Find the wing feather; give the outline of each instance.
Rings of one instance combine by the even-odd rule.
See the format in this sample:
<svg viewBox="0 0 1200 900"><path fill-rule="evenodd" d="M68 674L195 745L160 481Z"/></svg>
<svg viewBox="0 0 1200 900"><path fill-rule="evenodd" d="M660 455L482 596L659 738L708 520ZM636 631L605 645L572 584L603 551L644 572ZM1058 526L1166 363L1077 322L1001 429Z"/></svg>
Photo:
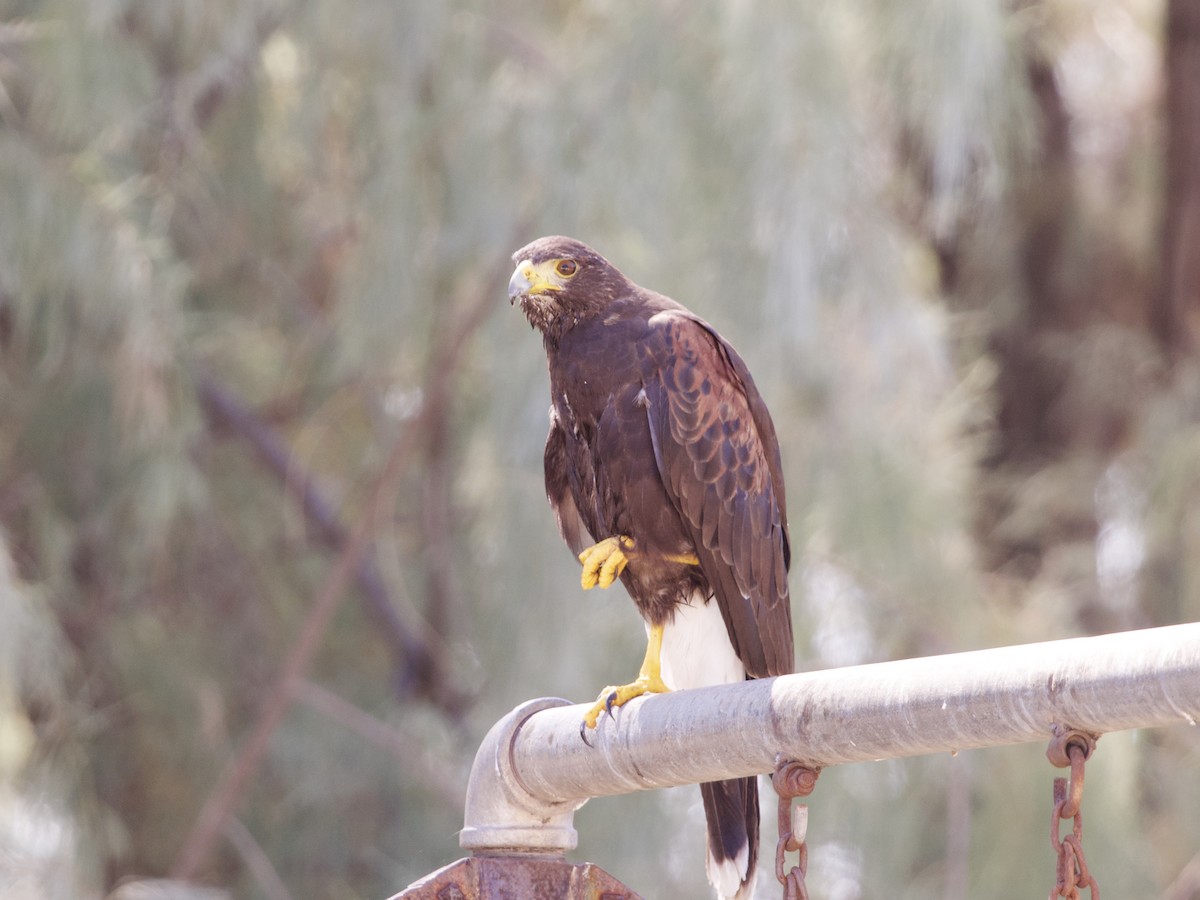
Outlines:
<svg viewBox="0 0 1200 900"><path fill-rule="evenodd" d="M717 532L722 513L720 500L715 492L700 483L698 493L703 497L703 508L702 519L696 524L701 527L703 536L703 548L710 550L717 546ZM695 489L697 485L690 485L684 484L684 490Z"/></svg>
<svg viewBox="0 0 1200 900"><path fill-rule="evenodd" d="M650 402L646 406L661 478L692 537L704 573L714 591L732 641L749 674L760 677L793 671L791 616L787 584L789 556L784 490L775 429L746 367L733 349L701 320L683 311L655 316L655 334L644 360L643 385Z"/></svg>
<svg viewBox="0 0 1200 900"><path fill-rule="evenodd" d="M546 495L554 513L559 532L573 554L577 555L587 544L587 530L575 501L571 481L566 438L552 406L550 413L551 422L544 453L544 468Z"/></svg>

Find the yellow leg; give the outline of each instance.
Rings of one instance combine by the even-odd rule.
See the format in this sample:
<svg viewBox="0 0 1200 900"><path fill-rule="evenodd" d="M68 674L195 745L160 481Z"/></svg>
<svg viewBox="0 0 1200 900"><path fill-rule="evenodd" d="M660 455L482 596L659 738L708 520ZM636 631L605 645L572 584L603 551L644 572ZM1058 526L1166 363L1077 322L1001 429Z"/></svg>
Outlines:
<svg viewBox="0 0 1200 900"><path fill-rule="evenodd" d="M578 557L583 566L581 574L581 585L584 591L596 586L607 588L617 579L631 560L637 557L634 540L624 534L607 538L584 550ZM700 560L693 554L669 554L661 557L665 560L685 565L698 565Z"/></svg>
<svg viewBox="0 0 1200 900"><path fill-rule="evenodd" d="M663 637L663 625L651 625L645 656L637 679L626 685L605 687L596 702L585 715L580 731L581 737L587 742L586 729L595 729L600 715L605 712L611 714L612 708L619 706L634 698L650 693L660 693L670 691L661 676L661 653Z"/></svg>
<svg viewBox="0 0 1200 900"><path fill-rule="evenodd" d="M685 565L699 565L699 558L694 554L668 554L661 557L665 560Z"/></svg>

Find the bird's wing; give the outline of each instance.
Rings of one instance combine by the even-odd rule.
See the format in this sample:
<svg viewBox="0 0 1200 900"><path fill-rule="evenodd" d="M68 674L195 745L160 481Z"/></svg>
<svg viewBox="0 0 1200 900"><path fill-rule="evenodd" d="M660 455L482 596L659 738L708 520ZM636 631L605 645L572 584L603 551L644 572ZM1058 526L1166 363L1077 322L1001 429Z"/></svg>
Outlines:
<svg viewBox="0 0 1200 900"><path fill-rule="evenodd" d="M552 406L551 411L551 423L544 451L544 473L547 498L554 512L559 531L572 553L576 555L589 543L587 529L576 504L572 487L566 436Z"/></svg>
<svg viewBox="0 0 1200 900"><path fill-rule="evenodd" d="M713 588L736 652L752 676L761 677L794 671L793 644L787 577L790 555L779 450L773 423L742 359L709 325L686 312L668 311L651 319L652 337L646 344L643 381L656 462L667 490L691 534L701 568Z"/></svg>

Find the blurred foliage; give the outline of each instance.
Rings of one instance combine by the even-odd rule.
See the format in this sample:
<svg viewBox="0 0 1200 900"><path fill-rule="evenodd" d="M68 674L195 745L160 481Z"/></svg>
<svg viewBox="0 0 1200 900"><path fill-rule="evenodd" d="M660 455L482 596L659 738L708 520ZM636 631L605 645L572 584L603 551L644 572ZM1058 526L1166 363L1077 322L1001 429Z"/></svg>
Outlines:
<svg viewBox="0 0 1200 900"><path fill-rule="evenodd" d="M509 253L540 233L568 233L592 243L637 281L680 299L721 329L746 356L779 426L790 500L799 665L823 667L1196 619L1200 601L1200 378L1195 358L1165 345L1161 315L1163 190L1163 6L1150 0L811 4L542 2L335 3L330 0L7 0L0 7L0 894L12 898L100 896L128 879L166 876L223 766L243 741L353 523L384 504L365 568L203 878L239 897L383 897L456 856L464 772L486 727L521 700L547 694L582 700L638 664L642 628L623 594L584 595L543 500L541 458L547 402L542 348L503 300ZM1052 775L1038 748L1023 747L831 770L811 802L814 897L977 897L1039 895L1054 879L1046 831ZM1161 894L1200 847L1196 734L1170 730L1105 737L1089 778L1086 850L1107 895ZM703 896L703 828L695 790L595 800L577 814L581 853L649 896ZM381 464L410 428L419 432L399 485L376 497Z"/></svg>

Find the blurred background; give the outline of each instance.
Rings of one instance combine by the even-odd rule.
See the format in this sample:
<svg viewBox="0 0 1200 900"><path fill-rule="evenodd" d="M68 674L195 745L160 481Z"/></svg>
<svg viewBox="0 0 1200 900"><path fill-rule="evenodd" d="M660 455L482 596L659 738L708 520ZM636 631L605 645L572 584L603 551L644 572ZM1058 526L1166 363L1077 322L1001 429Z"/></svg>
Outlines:
<svg viewBox="0 0 1200 900"><path fill-rule="evenodd" d="M541 466L548 400L541 340L505 299L511 252L542 233L566 233L591 243L636 281L675 297L716 325L747 359L780 430L790 505L798 666L820 668L1190 621L1200 612L1200 10L1197 0L731 2L208 0L0 0L0 895L10 899L102 897L133 879L186 876L235 898L381 898L456 857L466 770L485 729L517 703L543 695L582 701L637 670L645 634L623 591L583 593L543 495ZM1054 775L1039 745L830 769L811 798L809 883L815 898L1043 897L1055 878L1047 831ZM1088 768L1084 849L1107 897L1200 898L1200 735L1183 727L1105 736ZM705 897L700 793L691 788L592 801L577 814L578 852L649 897ZM778 896L766 871L758 895Z"/></svg>

